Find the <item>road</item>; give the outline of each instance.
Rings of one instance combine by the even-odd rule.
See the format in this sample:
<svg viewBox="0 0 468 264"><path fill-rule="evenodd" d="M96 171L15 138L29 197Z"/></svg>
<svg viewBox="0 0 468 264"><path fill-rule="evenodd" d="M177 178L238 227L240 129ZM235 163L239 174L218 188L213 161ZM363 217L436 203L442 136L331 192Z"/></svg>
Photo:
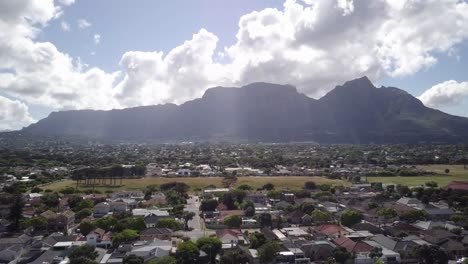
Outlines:
<svg viewBox="0 0 468 264"><path fill-rule="evenodd" d="M180 231L183 235L192 238L192 240L196 240L202 237L208 236L215 233L213 231L207 230L205 228L204 223L200 216L199 205L200 207L200 201L198 196L191 196L187 201L187 206L184 210L196 213L192 220L191 219L188 223L188 227L192 229L191 231Z"/></svg>

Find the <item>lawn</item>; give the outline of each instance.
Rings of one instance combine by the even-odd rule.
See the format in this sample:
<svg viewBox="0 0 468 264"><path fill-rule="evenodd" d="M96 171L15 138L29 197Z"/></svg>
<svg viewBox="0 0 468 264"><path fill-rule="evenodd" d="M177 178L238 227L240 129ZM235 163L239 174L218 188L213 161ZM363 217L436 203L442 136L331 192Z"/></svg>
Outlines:
<svg viewBox="0 0 468 264"><path fill-rule="evenodd" d="M168 178L150 177L152 178L132 179L124 179L122 185L113 187L109 186L96 186L96 190L103 192L109 190L142 189L149 185L158 185L170 182L183 182L189 185L192 191L199 189L203 189L209 185L214 185L217 187L223 187L222 182L222 177L194 177L172 178ZM322 177L315 176L311 177L301 176L284 176L280 177L260 176L253 177L239 177L234 187L244 184L247 184L253 187L254 189L262 187L265 183L270 183L274 184L276 189L301 189L306 181L313 181L317 184L346 185L349 185L349 182L338 180L333 180ZM63 181L54 183L47 185L41 186L42 189L49 189L54 191L58 191L67 187L76 187L76 182L69 180L65 180ZM91 189L87 187L84 188L80 186L80 189Z"/></svg>
<svg viewBox="0 0 468 264"><path fill-rule="evenodd" d="M418 167L427 171L432 171L438 175L423 176L409 177L368 177L368 182L377 182L390 183L401 184L409 186L420 186L429 181L433 181L437 182L440 187L446 186L449 182L454 181L468 181L468 168L464 169L463 165L427 165L423 166L418 166ZM447 175L445 172L445 169L449 169L450 171Z"/></svg>

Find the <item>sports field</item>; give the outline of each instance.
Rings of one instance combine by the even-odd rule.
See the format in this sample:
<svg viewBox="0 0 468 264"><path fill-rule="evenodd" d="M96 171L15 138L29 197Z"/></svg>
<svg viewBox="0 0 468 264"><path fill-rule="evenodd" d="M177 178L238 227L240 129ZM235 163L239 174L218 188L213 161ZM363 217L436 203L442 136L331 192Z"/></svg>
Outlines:
<svg viewBox="0 0 468 264"><path fill-rule="evenodd" d="M468 181L468 165L466 170L463 165L427 165L423 166L417 166L420 168L427 171L432 171L438 175L423 176L409 177L368 177L368 182L375 182L392 183L405 185L410 186L419 186L424 184L429 181L433 181L437 182L440 187L446 186L449 182L454 181ZM445 169L449 169L449 173L445 173Z"/></svg>

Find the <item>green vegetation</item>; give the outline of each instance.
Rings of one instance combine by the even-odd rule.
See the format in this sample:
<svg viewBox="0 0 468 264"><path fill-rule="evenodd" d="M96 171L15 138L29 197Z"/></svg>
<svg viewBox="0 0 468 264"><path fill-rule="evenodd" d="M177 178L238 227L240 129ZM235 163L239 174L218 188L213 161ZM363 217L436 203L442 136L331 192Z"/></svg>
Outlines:
<svg viewBox="0 0 468 264"><path fill-rule="evenodd" d="M197 177L161 178L151 177L153 178L129 179L123 179L121 185L115 186L96 186L95 190L99 191L103 193L109 190L115 191L129 189L143 189L150 185L159 186L165 183L177 182L181 183L185 183L189 186L191 191L198 189L205 189L205 186L212 185L218 188L224 187L222 183L223 177ZM290 189L303 189L304 183L311 180L318 184L345 185L350 185L349 182L341 180L334 180L317 176L279 176L275 177L271 176L254 176L252 177L238 177L235 186L249 185L252 189L262 188L266 183L275 182L277 188L287 187ZM65 180L43 186L44 189L48 189L54 191L58 191L68 187L74 187L77 183L71 180ZM82 189L87 187L80 185L79 188Z"/></svg>

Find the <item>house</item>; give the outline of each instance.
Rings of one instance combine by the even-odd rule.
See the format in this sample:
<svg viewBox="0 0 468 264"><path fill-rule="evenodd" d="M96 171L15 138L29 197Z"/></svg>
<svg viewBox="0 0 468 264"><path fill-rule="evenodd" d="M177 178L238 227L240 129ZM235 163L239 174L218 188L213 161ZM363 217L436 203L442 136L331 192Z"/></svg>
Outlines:
<svg viewBox="0 0 468 264"><path fill-rule="evenodd" d="M361 241L355 241L347 237L338 237L333 240L333 243L340 247L344 247L348 252L356 254L368 254L373 248L374 247L365 242Z"/></svg>
<svg viewBox="0 0 468 264"><path fill-rule="evenodd" d="M122 201L115 201L113 202L109 202L109 211L112 212L125 212L127 209L127 203Z"/></svg>
<svg viewBox="0 0 468 264"><path fill-rule="evenodd" d="M456 190L461 190L468 191L468 181L452 181L445 187L443 188L447 190L449 189Z"/></svg>
<svg viewBox="0 0 468 264"><path fill-rule="evenodd" d="M19 245L14 245L0 251L0 263L11 264L16 264L19 260L23 251L23 247Z"/></svg>
<svg viewBox="0 0 468 264"><path fill-rule="evenodd" d="M150 213L150 214L144 216L144 221L146 225L147 228L155 227L157 222L162 219L170 218L169 214L165 214L161 213L161 214L154 213ZM168 212L166 211L161 211L164 212Z"/></svg>
<svg viewBox="0 0 468 264"><path fill-rule="evenodd" d="M299 224L306 225L310 225L312 221L312 219L310 215L306 214L300 210L295 210L290 213L286 215L286 219L288 223L299 225Z"/></svg>
<svg viewBox="0 0 468 264"><path fill-rule="evenodd" d="M110 212L110 208L109 203L105 202L102 202L95 205L93 211L93 215L95 218L99 218L104 216L106 215Z"/></svg>
<svg viewBox="0 0 468 264"><path fill-rule="evenodd" d="M315 261L320 262L327 260L329 257L333 256L333 252L336 247L336 245L327 240L318 240L314 241L309 241L305 243L300 246L301 249L304 253L305 257L310 258L311 261Z"/></svg>
<svg viewBox="0 0 468 264"><path fill-rule="evenodd" d="M363 241L374 248L381 248L382 250L382 255L379 259L383 261L388 264L393 264L400 263L401 261L400 254L394 251L389 249L374 241L365 240L367 241ZM355 263L374 263L374 261L369 255L357 254Z"/></svg>
<svg viewBox="0 0 468 264"><path fill-rule="evenodd" d="M172 243L171 241L163 240L155 240L151 242L143 244L144 245L135 245L130 251L125 254L128 255L133 255L131 254L138 256L143 257L145 262L150 260L153 259L162 258L160 257L168 256L172 249Z"/></svg>
<svg viewBox="0 0 468 264"><path fill-rule="evenodd" d="M328 237L333 239L336 238L349 234L349 233L346 229L341 226L334 224L326 224L319 226L319 227L317 231L322 234Z"/></svg>
<svg viewBox="0 0 468 264"><path fill-rule="evenodd" d="M112 234L110 231L108 232L100 228L96 228L96 229L92 231L86 235L86 243L93 246L98 247L109 248L112 244Z"/></svg>
<svg viewBox="0 0 468 264"><path fill-rule="evenodd" d="M303 237L301 238L311 239L311 234L303 230L302 228L298 227L285 227L280 230L286 237L291 238L293 237L298 238Z"/></svg>
<svg viewBox="0 0 468 264"><path fill-rule="evenodd" d="M132 190L130 191L123 191L117 192L112 194L111 197L114 200L120 198L129 198L137 200L144 200L145 195L143 191L139 190Z"/></svg>
<svg viewBox="0 0 468 264"><path fill-rule="evenodd" d="M0 250L3 250L9 248L13 246L18 246L25 247L30 244L32 243L32 237L29 236L24 234L16 237L10 237L0 238Z"/></svg>
<svg viewBox="0 0 468 264"><path fill-rule="evenodd" d="M158 228L152 227L141 231L140 234L140 240L149 241L151 241L155 239L164 240L170 240L173 233L173 230L172 230L168 228Z"/></svg>
<svg viewBox="0 0 468 264"><path fill-rule="evenodd" d="M223 248L232 248L238 245L244 245L245 243L245 239L243 234L240 229L224 229L220 230L217 230L216 233L217 236L221 241L223 245Z"/></svg>
<svg viewBox="0 0 468 264"><path fill-rule="evenodd" d="M67 233L68 233L72 232L70 230L74 223L75 219L75 213L72 211L66 211L62 213L56 213L52 211L48 210L39 215L44 218L47 222L47 230L52 231L59 231Z"/></svg>

